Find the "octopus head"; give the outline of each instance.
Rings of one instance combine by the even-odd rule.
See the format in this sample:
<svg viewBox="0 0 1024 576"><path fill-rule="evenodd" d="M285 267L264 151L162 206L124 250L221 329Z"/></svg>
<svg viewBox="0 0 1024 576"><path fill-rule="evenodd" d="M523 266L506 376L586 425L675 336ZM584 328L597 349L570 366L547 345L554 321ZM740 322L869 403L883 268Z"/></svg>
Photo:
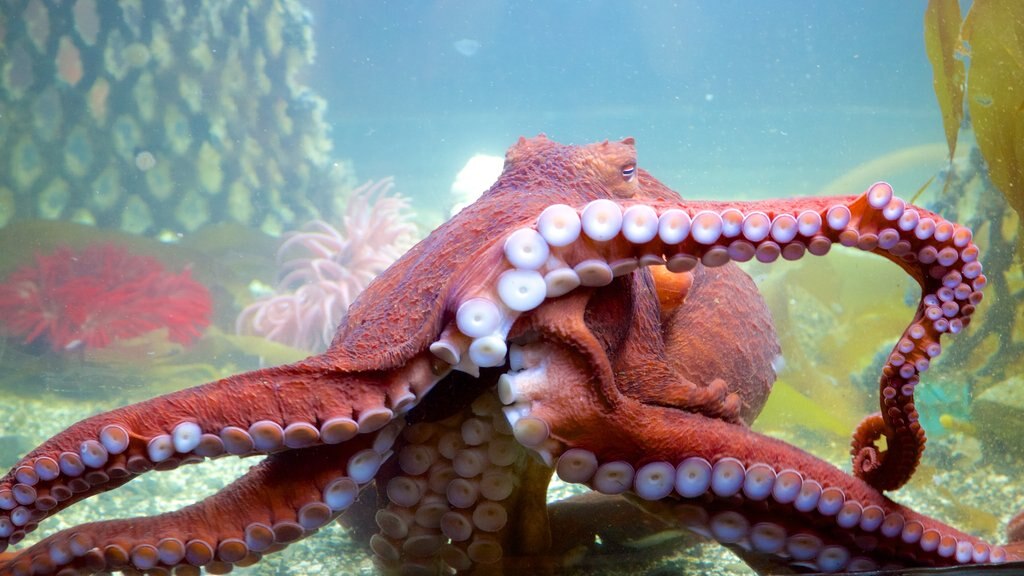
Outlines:
<svg viewBox="0 0 1024 576"><path fill-rule="evenodd" d="M640 190L635 138L629 137L617 142L605 141L584 146L561 145L541 134L531 139L522 138L506 153L505 168L500 182L501 186L549 181L554 185L565 186L569 182L588 198L633 198Z"/></svg>

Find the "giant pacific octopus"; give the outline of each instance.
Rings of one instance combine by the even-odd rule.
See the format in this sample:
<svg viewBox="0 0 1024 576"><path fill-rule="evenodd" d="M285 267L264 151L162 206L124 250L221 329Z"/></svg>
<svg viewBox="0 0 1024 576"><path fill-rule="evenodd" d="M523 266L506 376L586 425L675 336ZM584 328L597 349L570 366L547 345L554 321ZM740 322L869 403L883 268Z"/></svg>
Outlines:
<svg viewBox="0 0 1024 576"><path fill-rule="evenodd" d="M432 233L374 281L348 311L328 351L291 365L257 370L100 414L75 424L28 454L0 481L0 551L20 541L48 517L89 496L118 487L141 474L228 455L265 455L263 461L220 492L185 509L152 517L93 522L61 531L5 558L0 574L128 572L220 573L253 563L338 519L369 547L384 573L494 573L511 567L553 571L580 558L572 544L592 545L609 498L671 525L711 536L764 572L863 571L884 567L1002 563L1024 559L1024 520L1010 522L1010 545L992 545L886 498L912 476L926 443L914 404L915 387L941 349L940 336L967 328L986 282L970 230L897 198L888 184L878 182L858 196L727 202L685 200L638 166L633 139L582 146L561 145L542 136L521 140L508 151L503 174L487 194ZM749 430L776 378L772 363L780 353L771 318L752 281L730 261L767 261L825 255L836 244L878 254L901 266L923 289L917 312L886 360L879 384L879 413L867 416L854 435L852 476L799 448ZM579 502L582 513L558 513L545 502L551 474L597 491Z"/></svg>

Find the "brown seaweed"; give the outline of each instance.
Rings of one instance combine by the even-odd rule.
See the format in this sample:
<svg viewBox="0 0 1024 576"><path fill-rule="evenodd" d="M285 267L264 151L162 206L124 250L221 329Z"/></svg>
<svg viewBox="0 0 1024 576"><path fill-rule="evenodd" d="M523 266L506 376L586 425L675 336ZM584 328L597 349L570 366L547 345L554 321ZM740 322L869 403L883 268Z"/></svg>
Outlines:
<svg viewBox="0 0 1024 576"><path fill-rule="evenodd" d="M958 38L953 36L960 15L957 0L930 0L925 17L925 44L934 70L934 88L941 110L951 158L955 149L957 134L963 115L962 99L966 96L970 119L980 151L987 165L990 179L1019 215L1024 212L1024 4L1018 0L986 0L973 3L959 30ZM963 56L968 56L965 89L963 74Z"/></svg>
<svg viewBox="0 0 1024 576"><path fill-rule="evenodd" d="M992 182L1001 191L1018 214L1024 212L1024 4L1016 0L991 0L983 2L974 2L961 29L961 36L970 48L970 66L968 80L968 107L980 150L987 163Z"/></svg>
<svg viewBox="0 0 1024 576"><path fill-rule="evenodd" d="M958 0L931 0L926 8L924 35L927 54L933 69L933 86L942 114L950 161L954 158L960 126L963 120L963 106L965 71L963 60L958 57L961 42L959 37L961 18Z"/></svg>

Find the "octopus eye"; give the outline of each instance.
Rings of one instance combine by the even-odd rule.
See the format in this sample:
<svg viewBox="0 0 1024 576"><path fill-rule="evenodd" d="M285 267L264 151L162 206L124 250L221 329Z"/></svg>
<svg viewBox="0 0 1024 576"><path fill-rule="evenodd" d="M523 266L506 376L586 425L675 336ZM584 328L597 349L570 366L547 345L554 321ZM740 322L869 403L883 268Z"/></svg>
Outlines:
<svg viewBox="0 0 1024 576"><path fill-rule="evenodd" d="M626 182L632 181L635 176L636 172L636 165L632 163L623 166L621 170L622 177Z"/></svg>

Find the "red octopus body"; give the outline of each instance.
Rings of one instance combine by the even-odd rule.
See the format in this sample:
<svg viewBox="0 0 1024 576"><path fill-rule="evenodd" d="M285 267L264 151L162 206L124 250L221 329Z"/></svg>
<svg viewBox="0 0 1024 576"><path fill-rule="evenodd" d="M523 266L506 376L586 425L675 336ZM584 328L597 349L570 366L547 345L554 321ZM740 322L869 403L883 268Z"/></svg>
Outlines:
<svg viewBox="0 0 1024 576"><path fill-rule="evenodd" d="M140 474L227 455L266 455L264 461L223 491L186 509L154 517L92 523L62 531L20 552L0 567L0 574L166 570L218 572L257 561L339 518L367 543L383 572L420 573L555 569L577 561L607 524L626 523L640 531L683 527L714 537L762 571L862 571L885 567L1021 561L1021 544L992 545L893 502L881 492L898 488L914 473L925 443L914 403L914 389L939 351L939 337L967 328L986 281L969 230L895 197L889 185L879 182L859 196L738 202L685 201L638 166L633 140L567 147L540 136L510 148L503 174L489 192L404 255L354 302L327 351L295 364L247 373L115 410L77 423L25 456L0 482L0 548L16 543L46 518L97 492L113 489ZM868 417L854 436L854 476L793 446L749 430L771 388L779 348L771 318L751 280L729 262L825 256L836 245L877 253L898 264L921 285L923 296L915 316L887 359L879 383L880 413ZM595 495L548 507L545 490L552 474L594 488Z"/></svg>

